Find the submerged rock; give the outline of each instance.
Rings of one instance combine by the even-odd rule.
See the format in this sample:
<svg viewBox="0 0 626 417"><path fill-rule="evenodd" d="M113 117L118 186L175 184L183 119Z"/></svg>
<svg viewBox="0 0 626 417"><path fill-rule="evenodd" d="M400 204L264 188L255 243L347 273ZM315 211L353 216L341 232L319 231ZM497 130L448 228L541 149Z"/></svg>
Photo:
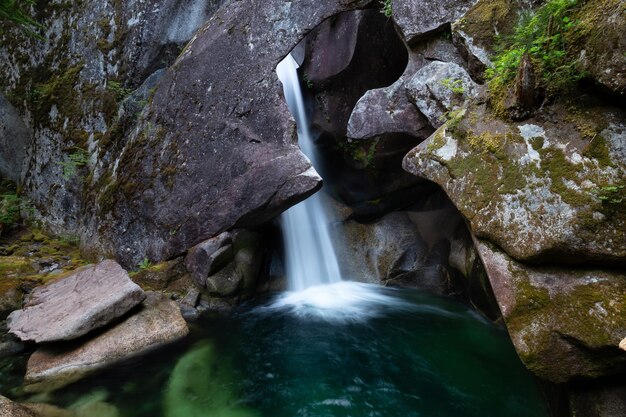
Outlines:
<svg viewBox="0 0 626 417"><path fill-rule="evenodd" d="M533 267L517 262L494 246L485 242L477 241L477 247L489 277L492 287L513 342L520 357L526 366L537 375L544 379L555 382L564 382L583 377L593 378L604 375L616 374L626 370L626 356L618 347L626 329L626 272L552 267Z"/></svg>
<svg viewBox="0 0 626 417"><path fill-rule="evenodd" d="M626 115L616 108L588 107L570 115L558 106L544 109L543 113L524 123L508 123L492 117L483 105L473 105L465 113L461 112L405 157L403 165L406 170L440 185L469 222L474 235L495 243L516 259L531 262L581 264L626 265L626 201L624 197L626 182Z"/></svg>
<svg viewBox="0 0 626 417"><path fill-rule="evenodd" d="M143 354L184 337L189 331L176 303L157 293L149 292L145 301L140 310L112 327L107 329L92 339L82 340L61 344L48 345L37 350L29 359L24 383L26 392L50 391L72 383L96 371L116 364L123 360Z"/></svg>
<svg viewBox="0 0 626 417"><path fill-rule="evenodd" d="M0 395L0 417L41 417L40 415L19 404L13 402L7 398Z"/></svg>
<svg viewBox="0 0 626 417"><path fill-rule="evenodd" d="M144 300L145 295L139 286L132 282L125 271L113 260L106 260L94 266L83 268L65 278L42 287L35 288L27 298L23 309L15 311L8 316L9 331L24 341L32 341L39 343L74 339L111 322L124 314Z"/></svg>
<svg viewBox="0 0 626 417"><path fill-rule="evenodd" d="M164 417L201 417L209 415L213 417L259 417L259 412L240 406L237 397L238 393L232 391L232 376L228 358L218 357L213 346L206 342L197 345L178 361L170 377L164 396Z"/></svg>

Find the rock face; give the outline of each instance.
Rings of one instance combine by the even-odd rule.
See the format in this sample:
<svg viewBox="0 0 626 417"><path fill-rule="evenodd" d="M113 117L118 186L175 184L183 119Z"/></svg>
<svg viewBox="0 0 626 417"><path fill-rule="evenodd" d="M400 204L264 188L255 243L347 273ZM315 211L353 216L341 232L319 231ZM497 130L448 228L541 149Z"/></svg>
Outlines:
<svg viewBox="0 0 626 417"><path fill-rule="evenodd" d="M205 24L161 80L138 128L123 152L116 169L110 171L110 181L99 194L100 216L111 220L99 223L99 235L125 264L134 264L144 256L157 261L182 253L192 246L229 228L253 225L266 221L316 190L321 181L296 145L294 125L284 102L275 72L276 65L305 34L326 18L342 11L365 5L369 2L335 1L317 5L313 14L308 5L300 3L286 4L280 1L229 2Z"/></svg>
<svg viewBox="0 0 626 417"><path fill-rule="evenodd" d="M553 267L530 267L515 261L492 245L477 241L478 250L485 266L512 340L521 359L532 372L549 381L564 382L581 377L594 377L626 371L626 357L617 346L626 330L626 273L615 271L561 269Z"/></svg>
<svg viewBox="0 0 626 417"><path fill-rule="evenodd" d="M15 311L8 316L9 331L24 341L32 341L39 343L74 339L103 326L120 317L144 300L145 294L141 288L132 282L125 271L114 261L106 260L97 265L85 268L63 279L48 285L35 288L27 299L22 310Z"/></svg>
<svg viewBox="0 0 626 417"><path fill-rule="evenodd" d="M399 29L407 43L411 44L428 34L435 31L440 30L446 25L462 17L467 10L475 3L475 0L466 0L458 1L450 0L436 1L400 0L393 0L392 7L392 15Z"/></svg>
<svg viewBox="0 0 626 417"><path fill-rule="evenodd" d="M141 310L113 327L106 330L94 338L86 341L52 345L40 348L29 359L24 383L26 392L50 391L74 382L87 375L131 357L136 356L184 337L188 332L188 328L176 304L161 294L149 292Z"/></svg>
<svg viewBox="0 0 626 417"><path fill-rule="evenodd" d="M17 182L21 180L26 162L28 150L32 140L32 133L24 123L18 112L0 92L0 177Z"/></svg>
<svg viewBox="0 0 626 417"><path fill-rule="evenodd" d="M626 118L619 110L608 108L590 108L585 115L566 117L560 107L545 109L542 115L519 124L504 122L489 115L483 104L469 108L471 118L460 114L405 157L404 166L408 171L437 183L444 189L461 212L470 222L473 233L498 245L514 258L530 262L572 263L594 263L598 265L626 265L626 213L623 186L626 182Z"/></svg>

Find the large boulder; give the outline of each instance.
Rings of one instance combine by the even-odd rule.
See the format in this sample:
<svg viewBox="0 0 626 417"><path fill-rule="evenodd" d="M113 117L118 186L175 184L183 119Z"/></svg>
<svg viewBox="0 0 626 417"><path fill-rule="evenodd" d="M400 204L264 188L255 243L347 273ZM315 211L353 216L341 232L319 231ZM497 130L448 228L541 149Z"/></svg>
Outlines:
<svg viewBox="0 0 626 417"><path fill-rule="evenodd" d="M180 254L191 247L228 229L262 223L314 192L320 184L319 178L297 146L293 121L287 109L275 71L276 65L298 42L303 36L325 19L342 11L367 5L368 1L336 1L317 4L313 13L308 4L256 1L227 3L204 25L159 83L141 122L109 174L110 181L104 183L98 198L99 213L93 220L104 247L112 252L127 265L135 264L145 257L158 261ZM98 252L104 249L86 244L86 248Z"/></svg>
<svg viewBox="0 0 626 417"><path fill-rule="evenodd" d="M407 171L440 184L469 223L474 235L495 243L516 259L530 262L609 265L626 266L626 190L626 115L618 109L591 106L573 114L559 106L546 107L541 115L522 123L509 123L493 117L482 103L461 112L405 157L403 164Z"/></svg>
<svg viewBox="0 0 626 417"><path fill-rule="evenodd" d="M26 392L35 392L50 391L72 383L96 371L116 364L123 360L140 355L177 340L187 335L188 329L177 305L162 294L149 292L141 310L112 327L107 329L93 339L82 341L50 345L40 348L29 358L24 383Z"/></svg>
<svg viewBox="0 0 626 417"><path fill-rule="evenodd" d="M436 128L441 126L446 120L450 112L457 110L476 97L478 90L477 86L463 67L458 64L447 62L434 61L416 71L406 82L405 87L410 100L429 121L432 126Z"/></svg>
<svg viewBox="0 0 626 417"><path fill-rule="evenodd" d="M402 35L407 43L411 44L433 32L443 29L447 25L463 16L464 13L474 4L476 0L466 0L456 1L452 0L436 1L398 0L393 0L392 5L392 15Z"/></svg>
<svg viewBox="0 0 626 417"><path fill-rule="evenodd" d="M39 343L75 339L107 324L120 317L144 300L145 294L141 288L130 280L127 273L115 261L106 260L94 266L83 268L67 277L47 285L35 288L26 299L23 309L15 311L8 316L9 331L24 341L32 341Z"/></svg>
<svg viewBox="0 0 626 417"><path fill-rule="evenodd" d="M574 269L559 267L532 267L516 261L495 246L483 241L477 241L477 247L483 262L512 340L521 359L528 368L543 379L555 382L564 382L582 377L593 378L604 375L620 373L626 370L626 355L617 347L626 331L626 273L615 270Z"/></svg>
<svg viewBox="0 0 626 417"><path fill-rule="evenodd" d="M32 141L32 133L25 124L16 108L12 106L2 93L0 93L0 178L4 178L19 183L23 175L27 160L27 152Z"/></svg>

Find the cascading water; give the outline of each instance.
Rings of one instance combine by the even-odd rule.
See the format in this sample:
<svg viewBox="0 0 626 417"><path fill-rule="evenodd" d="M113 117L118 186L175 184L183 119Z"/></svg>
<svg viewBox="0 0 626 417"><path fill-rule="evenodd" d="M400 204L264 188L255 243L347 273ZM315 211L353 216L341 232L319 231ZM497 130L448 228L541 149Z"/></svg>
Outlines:
<svg viewBox="0 0 626 417"><path fill-rule="evenodd" d="M286 211L281 217L282 227L285 244L285 257L286 269L289 291L300 291L313 286L341 282L341 272L328 229L330 221L318 193L311 197ZM299 144L302 150L312 162L315 167L318 163L313 143L297 72L298 65L292 56L288 55L277 67L277 74L282 83L287 104L296 122L298 133Z"/></svg>

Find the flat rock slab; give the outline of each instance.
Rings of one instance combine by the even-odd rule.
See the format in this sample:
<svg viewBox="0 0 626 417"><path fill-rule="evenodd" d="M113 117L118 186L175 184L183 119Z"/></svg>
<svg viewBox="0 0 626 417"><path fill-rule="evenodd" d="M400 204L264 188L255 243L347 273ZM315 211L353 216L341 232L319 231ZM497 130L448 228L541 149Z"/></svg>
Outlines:
<svg viewBox="0 0 626 417"><path fill-rule="evenodd" d="M106 260L94 266L85 268L65 278L48 285L35 288L27 299L23 309L15 311L8 316L8 331L24 341L32 341L39 343L74 339L103 326L120 317L144 300L146 296L143 290L136 284L131 281L126 271L114 261Z"/></svg>
<svg viewBox="0 0 626 417"><path fill-rule="evenodd" d="M188 334L188 328L175 302L158 293L148 292L142 309L96 337L83 343L79 341L40 348L29 359L24 383L26 392L41 392L54 390L76 381L96 371L115 364L123 360L140 355L183 337Z"/></svg>

